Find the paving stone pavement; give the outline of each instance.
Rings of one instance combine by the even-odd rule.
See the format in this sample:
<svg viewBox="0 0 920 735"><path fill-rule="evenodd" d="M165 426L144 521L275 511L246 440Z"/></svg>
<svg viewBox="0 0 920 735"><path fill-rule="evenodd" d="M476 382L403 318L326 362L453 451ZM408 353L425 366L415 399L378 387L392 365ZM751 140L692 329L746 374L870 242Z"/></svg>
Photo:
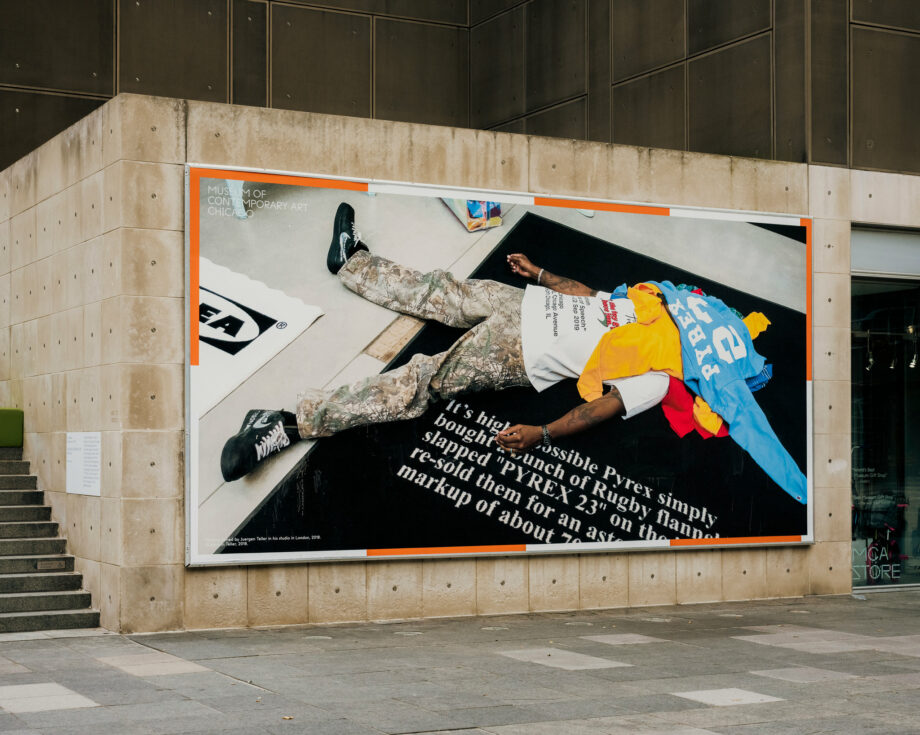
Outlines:
<svg viewBox="0 0 920 735"><path fill-rule="evenodd" d="M635 609L359 624L200 631L124 636L100 630L0 635L0 734L29 735L142 735L175 733L357 735L412 733L435 735L734 735L786 733L920 734L920 589L869 594Z"/></svg>

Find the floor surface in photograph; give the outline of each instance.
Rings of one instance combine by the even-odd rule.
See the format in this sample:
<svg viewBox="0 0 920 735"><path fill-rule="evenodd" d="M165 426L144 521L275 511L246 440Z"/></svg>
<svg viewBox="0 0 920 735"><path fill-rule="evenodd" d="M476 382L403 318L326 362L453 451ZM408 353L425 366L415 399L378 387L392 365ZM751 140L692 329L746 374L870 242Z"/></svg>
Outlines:
<svg viewBox="0 0 920 735"><path fill-rule="evenodd" d="M766 733L920 733L920 590L738 603L382 623L201 631L125 636L98 630L0 635L0 732L24 735L84 733L120 735L174 733L357 735L388 733L531 735L688 735Z"/></svg>

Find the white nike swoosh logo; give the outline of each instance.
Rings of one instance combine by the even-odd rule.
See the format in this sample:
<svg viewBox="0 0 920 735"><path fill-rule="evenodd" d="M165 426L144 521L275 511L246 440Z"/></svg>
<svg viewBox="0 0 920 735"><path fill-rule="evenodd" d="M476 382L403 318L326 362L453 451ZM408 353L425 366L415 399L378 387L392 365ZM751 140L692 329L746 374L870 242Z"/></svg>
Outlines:
<svg viewBox="0 0 920 735"><path fill-rule="evenodd" d="M272 422L267 418L268 414L264 414L253 423L253 428L263 428L269 426Z"/></svg>

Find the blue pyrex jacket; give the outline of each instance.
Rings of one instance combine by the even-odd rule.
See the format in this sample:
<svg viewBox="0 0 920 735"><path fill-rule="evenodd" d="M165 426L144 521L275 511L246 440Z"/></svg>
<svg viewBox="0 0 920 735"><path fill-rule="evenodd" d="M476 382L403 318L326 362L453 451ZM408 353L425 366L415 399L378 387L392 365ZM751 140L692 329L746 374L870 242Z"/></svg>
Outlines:
<svg viewBox="0 0 920 735"><path fill-rule="evenodd" d="M729 434L785 492L800 503L807 503L807 479L775 434L746 381L759 375L764 369L765 359L756 352L748 330L740 318L718 298L695 294L686 290L678 290L670 281L649 283L660 289L680 334L684 383L728 423ZM614 296L626 295L626 284L614 291Z"/></svg>

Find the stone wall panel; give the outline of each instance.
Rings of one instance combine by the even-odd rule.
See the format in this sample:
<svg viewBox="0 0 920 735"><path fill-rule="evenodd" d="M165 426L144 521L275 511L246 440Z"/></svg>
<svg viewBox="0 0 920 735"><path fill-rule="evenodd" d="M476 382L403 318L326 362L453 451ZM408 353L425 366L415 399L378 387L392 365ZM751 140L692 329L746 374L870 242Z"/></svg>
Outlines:
<svg viewBox="0 0 920 735"><path fill-rule="evenodd" d="M257 566L249 567L247 573L247 620L249 626L281 625L302 623L307 619L309 594L309 567L305 565L284 565L280 566Z"/></svg>
<svg viewBox="0 0 920 735"><path fill-rule="evenodd" d="M672 552L655 552L651 553L629 553L629 592L628 603L630 607L641 606L675 604L677 600L676 591L676 555Z"/></svg>
<svg viewBox="0 0 920 735"><path fill-rule="evenodd" d="M11 233L11 223L9 219L4 220L0 220L0 275L5 275L9 273L10 269Z"/></svg>
<svg viewBox="0 0 920 735"><path fill-rule="evenodd" d="M374 620L417 618L421 616L422 606L422 563L417 561L372 562L367 569L367 614L369 619Z"/></svg>
<svg viewBox="0 0 920 735"><path fill-rule="evenodd" d="M439 617L468 616L476 614L476 561L472 559L438 559L422 561L422 618Z"/></svg>
<svg viewBox="0 0 920 735"><path fill-rule="evenodd" d="M846 220L814 219L812 234L812 264L814 273L832 273L849 275L850 269L850 222Z"/></svg>
<svg viewBox="0 0 920 735"><path fill-rule="evenodd" d="M598 608L612 608L625 607L628 603L628 561L626 555L616 555L595 553L579 555L579 608L585 609Z"/></svg>
<svg viewBox="0 0 920 735"><path fill-rule="evenodd" d="M842 485L835 487L815 487L814 492L814 534L817 542L835 542L848 541L852 539L852 530L851 525L852 513L848 511L853 499L849 485Z"/></svg>
<svg viewBox="0 0 920 735"><path fill-rule="evenodd" d="M528 564L528 586L530 611L538 611L569 610L578 608L580 596L579 571L579 557L574 555L534 556Z"/></svg>
<svg viewBox="0 0 920 735"><path fill-rule="evenodd" d="M10 189L11 169L7 168L0 172L0 223L9 220L11 204Z"/></svg>
<svg viewBox="0 0 920 735"><path fill-rule="evenodd" d="M816 434L838 433L847 430L851 425L851 385L849 381L840 381L819 380L813 382L813 429Z"/></svg>
<svg viewBox="0 0 920 735"><path fill-rule="evenodd" d="M809 594L842 594L850 592L852 588L851 553L851 541L816 543L812 549L808 559L809 565Z"/></svg>
<svg viewBox="0 0 920 735"><path fill-rule="evenodd" d="M312 623L358 621L367 620L367 565L359 562L342 564L315 564L310 566L309 579L310 588L308 605L309 609L308 621Z"/></svg>
<svg viewBox="0 0 920 735"><path fill-rule="evenodd" d="M676 594L678 603L696 603L717 601L723 599L723 552L719 550L711 550L691 551L678 552L675 557L676 571Z"/></svg>
<svg viewBox="0 0 920 735"><path fill-rule="evenodd" d="M19 269L30 264L35 260L37 244L36 231L36 208L33 206L12 217L10 221L10 266L12 270Z"/></svg>
<svg viewBox="0 0 920 735"><path fill-rule="evenodd" d="M182 504L178 499L132 499L121 499L121 525L122 547L121 553L122 563L126 566L142 566L150 564L177 564L184 561L184 542Z"/></svg>
<svg viewBox="0 0 920 735"><path fill-rule="evenodd" d="M186 100L127 94L122 94L100 108L102 139L102 165L107 166L119 160L143 161L162 163L185 163L186 119Z"/></svg>
<svg viewBox="0 0 920 735"><path fill-rule="evenodd" d="M770 597L788 597L801 596L807 594L810 586L809 569L808 559L813 547L809 546L794 547L790 546L784 547L769 547L765 552L765 564L766 586L767 592Z"/></svg>
<svg viewBox="0 0 920 735"><path fill-rule="evenodd" d="M10 192L9 216L13 217L38 203L36 180L37 153L33 151L15 162L9 169L10 175L9 193Z"/></svg>
<svg viewBox="0 0 920 735"><path fill-rule="evenodd" d="M125 633L170 630L190 627L202 616L193 614L189 620L185 614L185 594L186 580L191 577L181 565L154 565L142 567L120 567L120 578L118 582L120 601L120 632ZM241 624L238 617L228 617L228 625ZM193 604L193 612L198 613L198 607Z"/></svg>
<svg viewBox="0 0 920 735"><path fill-rule="evenodd" d="M525 557L489 557L476 560L476 584L477 614L483 615L525 612L529 609L529 582L528 567L529 559Z"/></svg>
<svg viewBox="0 0 920 735"><path fill-rule="evenodd" d="M226 627L243 627L248 623L247 608L247 569L243 567L184 570L184 615L181 620L180 628L196 629ZM177 569L182 570L181 566L175 565Z"/></svg>
<svg viewBox="0 0 920 735"><path fill-rule="evenodd" d="M729 600L745 600L763 598L768 596L767 592L764 549L726 549L722 553L722 599Z"/></svg>

